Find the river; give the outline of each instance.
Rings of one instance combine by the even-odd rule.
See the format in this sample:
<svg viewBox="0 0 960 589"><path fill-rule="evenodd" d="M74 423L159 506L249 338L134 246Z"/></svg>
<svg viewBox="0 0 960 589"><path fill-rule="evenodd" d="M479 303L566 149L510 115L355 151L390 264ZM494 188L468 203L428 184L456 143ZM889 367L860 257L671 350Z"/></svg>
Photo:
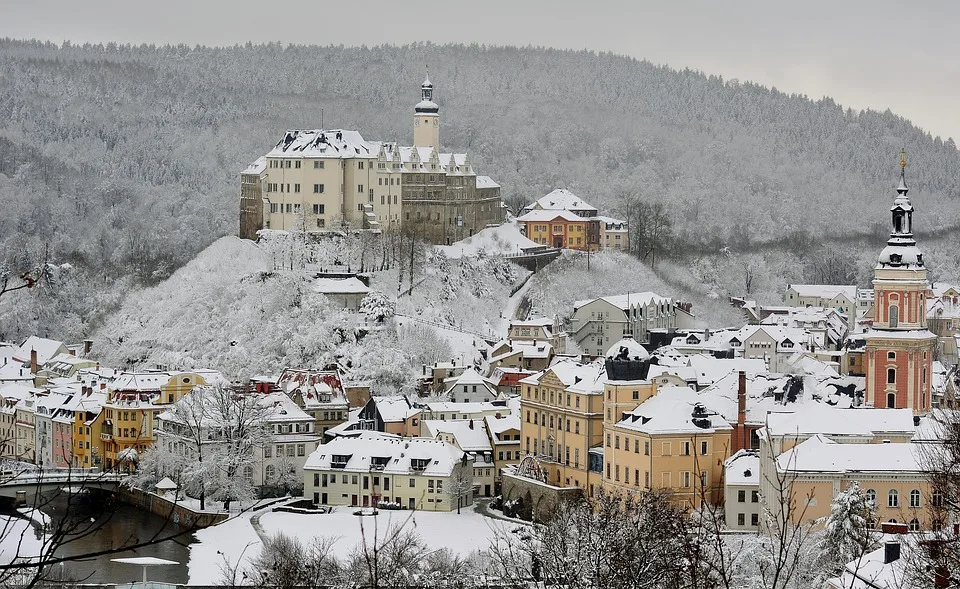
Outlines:
<svg viewBox="0 0 960 589"><path fill-rule="evenodd" d="M40 509L56 522L66 518L77 526L76 535L58 550L57 556L75 556L113 549L136 543L144 542L156 537L168 537L184 530L161 517L126 504L115 502L108 494L90 493L74 494L58 493L46 499ZM126 551L65 563L62 570L66 578L86 583L122 583L142 580L142 567L111 562L113 558L144 556L155 557L176 561L179 565L149 567L147 575L149 580L185 584L188 579L189 544L194 542L193 533L185 533L179 537L141 548L136 551ZM53 570L48 575L59 579L59 571Z"/></svg>

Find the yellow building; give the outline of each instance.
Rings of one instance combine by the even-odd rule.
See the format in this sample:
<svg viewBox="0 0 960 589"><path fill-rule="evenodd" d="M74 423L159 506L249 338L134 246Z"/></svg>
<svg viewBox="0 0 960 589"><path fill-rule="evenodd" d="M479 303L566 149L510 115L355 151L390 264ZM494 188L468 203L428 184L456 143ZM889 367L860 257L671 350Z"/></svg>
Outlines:
<svg viewBox="0 0 960 589"><path fill-rule="evenodd" d="M704 501L713 505L720 504L722 498L723 462L729 455L732 428L723 416L708 410L697 401L697 392L685 387L668 387L631 411L625 412L619 420L607 426L604 435L604 484L608 491L637 491L657 488L670 491L679 503L694 508L700 507Z"/></svg>
<svg viewBox="0 0 960 589"><path fill-rule="evenodd" d="M543 467L549 484L566 487L577 486L593 494L602 480L599 466L590 471L590 449L601 445L603 438L604 384L605 372L602 362L582 364L572 360L563 360L543 371L520 381L521 391L521 433L524 453L534 455Z"/></svg>
<svg viewBox="0 0 960 589"><path fill-rule="evenodd" d="M561 210L535 210L520 216L517 220L525 236L536 243L547 247L597 251L599 247L599 221L595 219L585 219L569 211Z"/></svg>
<svg viewBox="0 0 960 589"><path fill-rule="evenodd" d="M154 430L158 415L169 406L175 403L196 386L226 384L221 375L213 371L174 372L125 373L118 376L109 387L105 405L101 437L103 445L104 468L111 468L118 465L118 456L125 450L131 449L141 453L152 445L156 439Z"/></svg>

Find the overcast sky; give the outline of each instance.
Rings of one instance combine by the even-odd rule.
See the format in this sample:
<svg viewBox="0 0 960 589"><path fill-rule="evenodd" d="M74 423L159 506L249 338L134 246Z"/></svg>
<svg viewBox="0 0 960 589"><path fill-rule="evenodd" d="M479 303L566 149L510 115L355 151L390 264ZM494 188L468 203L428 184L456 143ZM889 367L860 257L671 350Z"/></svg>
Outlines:
<svg viewBox="0 0 960 589"><path fill-rule="evenodd" d="M893 110L933 134L960 139L960 42L960 2L953 0L918 2L883 0L805 0L796 3L771 0L662 0L656 3L643 0L473 0L331 2L327 0L153 0L0 0L0 36L79 42L181 43L215 45L273 41L320 44L370 45L419 41L530 45L617 52L678 68L689 67L729 78L751 80L789 92L802 92L815 99L828 94L846 106Z"/></svg>

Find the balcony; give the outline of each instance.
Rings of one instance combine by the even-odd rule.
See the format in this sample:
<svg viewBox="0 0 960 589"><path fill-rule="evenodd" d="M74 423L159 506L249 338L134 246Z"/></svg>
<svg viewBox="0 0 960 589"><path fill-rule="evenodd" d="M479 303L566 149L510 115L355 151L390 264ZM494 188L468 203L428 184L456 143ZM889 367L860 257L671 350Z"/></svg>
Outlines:
<svg viewBox="0 0 960 589"><path fill-rule="evenodd" d="M113 437L111 433L100 433L100 440L103 441L112 441Z"/></svg>

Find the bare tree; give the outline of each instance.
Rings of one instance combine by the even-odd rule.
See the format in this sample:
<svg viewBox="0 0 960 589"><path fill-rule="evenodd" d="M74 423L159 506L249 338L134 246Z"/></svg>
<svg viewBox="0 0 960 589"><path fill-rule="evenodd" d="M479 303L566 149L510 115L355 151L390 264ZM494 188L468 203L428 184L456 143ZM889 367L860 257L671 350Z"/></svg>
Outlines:
<svg viewBox="0 0 960 589"><path fill-rule="evenodd" d="M668 247L673 235L673 221L663 203L659 201L649 202L641 198L637 191L623 192L618 199L616 209L619 215L628 223L630 239L630 251L639 258L652 266L656 265L658 259Z"/></svg>

